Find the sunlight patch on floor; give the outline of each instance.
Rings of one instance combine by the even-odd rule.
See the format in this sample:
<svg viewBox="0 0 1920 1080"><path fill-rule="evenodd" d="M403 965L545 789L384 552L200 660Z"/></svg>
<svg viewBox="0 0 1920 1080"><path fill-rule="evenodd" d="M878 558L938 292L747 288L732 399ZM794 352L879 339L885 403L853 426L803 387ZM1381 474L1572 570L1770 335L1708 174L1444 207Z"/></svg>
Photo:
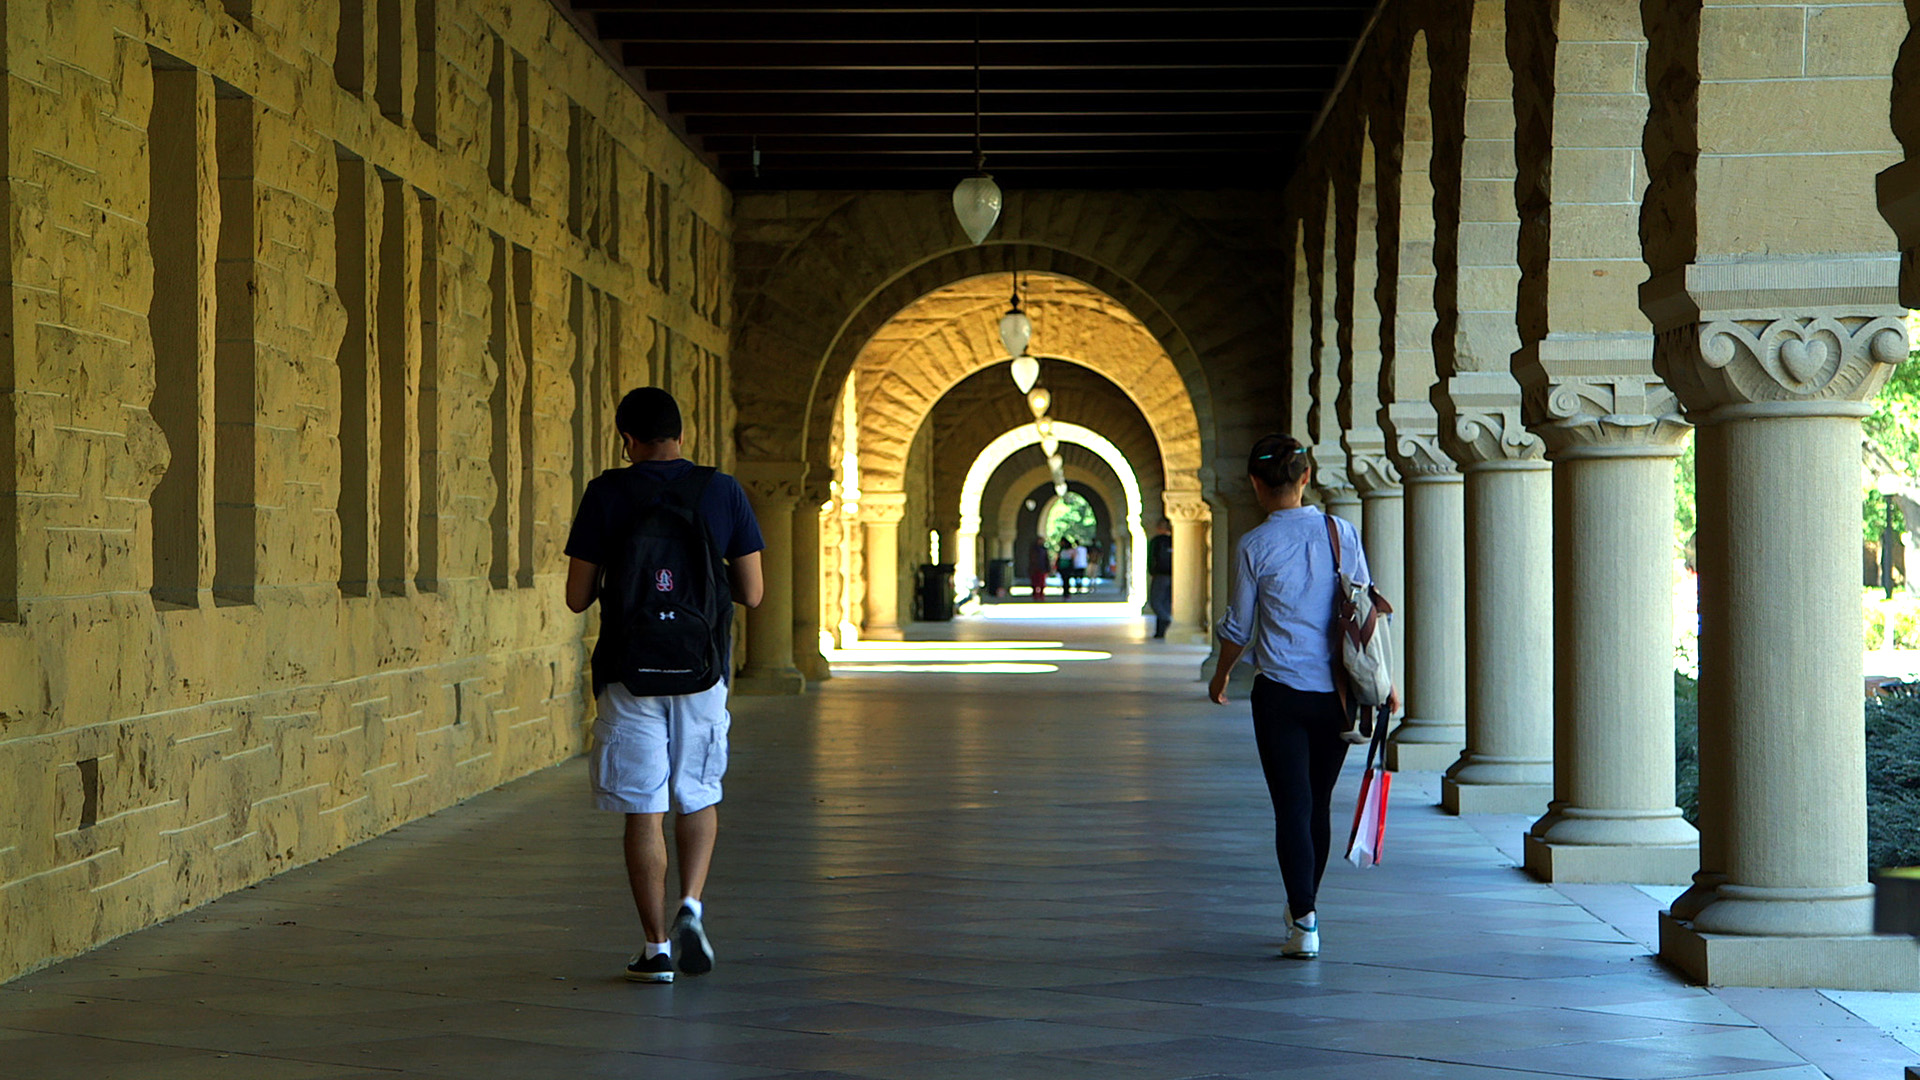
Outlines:
<svg viewBox="0 0 1920 1080"><path fill-rule="evenodd" d="M1111 660L1111 652L1067 648L1059 641L1036 641L904 642L874 641L824 651L835 672L934 672L964 674L998 674L1047 673L1057 671L1061 663Z"/></svg>

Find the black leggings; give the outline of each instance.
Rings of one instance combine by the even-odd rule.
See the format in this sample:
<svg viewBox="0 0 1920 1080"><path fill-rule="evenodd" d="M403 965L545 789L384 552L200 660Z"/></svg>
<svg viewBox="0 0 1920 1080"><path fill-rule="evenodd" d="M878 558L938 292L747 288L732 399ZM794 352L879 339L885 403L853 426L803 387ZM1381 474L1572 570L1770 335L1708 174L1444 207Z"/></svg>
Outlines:
<svg viewBox="0 0 1920 1080"><path fill-rule="evenodd" d="M1331 848L1330 801L1349 746L1340 736L1341 718L1337 694L1300 691L1262 676L1256 679L1251 698L1255 738L1274 810L1276 852L1292 915L1300 916L1315 910L1317 889L1327 864Z"/></svg>

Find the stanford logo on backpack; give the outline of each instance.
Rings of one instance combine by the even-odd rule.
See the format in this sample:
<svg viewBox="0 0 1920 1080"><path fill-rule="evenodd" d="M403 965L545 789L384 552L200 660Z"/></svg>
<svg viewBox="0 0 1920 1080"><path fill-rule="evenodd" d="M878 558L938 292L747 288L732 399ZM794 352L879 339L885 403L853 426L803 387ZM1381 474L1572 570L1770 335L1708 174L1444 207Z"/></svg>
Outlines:
<svg viewBox="0 0 1920 1080"><path fill-rule="evenodd" d="M716 470L697 466L669 482L639 469L617 470L632 496L633 522L610 561L601 598L605 615L596 655L635 696L677 696L705 691L723 677L728 657L732 604L726 566L699 511L703 491Z"/></svg>

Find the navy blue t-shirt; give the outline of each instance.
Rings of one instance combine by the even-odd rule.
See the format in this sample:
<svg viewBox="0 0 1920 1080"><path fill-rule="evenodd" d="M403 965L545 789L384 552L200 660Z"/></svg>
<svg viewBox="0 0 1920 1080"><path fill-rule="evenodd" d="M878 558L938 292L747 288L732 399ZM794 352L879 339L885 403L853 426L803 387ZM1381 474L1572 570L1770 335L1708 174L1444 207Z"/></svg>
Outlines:
<svg viewBox="0 0 1920 1080"><path fill-rule="evenodd" d="M691 461L678 459L664 462L640 462L619 470L610 470L588 483L565 547L565 555L605 567L617 546L619 533L636 509L625 472L634 468L666 484L682 478L695 467ZM718 550L730 561L765 549L765 542L743 489L731 475L716 472L702 493L700 513Z"/></svg>
<svg viewBox="0 0 1920 1080"><path fill-rule="evenodd" d="M693 463L682 459L672 461L636 463L623 469L609 470L587 484L564 551L567 555L605 568L617 549L621 530L627 528L638 508L626 470L637 469L667 484L681 478L695 467ZM734 477L716 471L704 489L699 510L715 546L728 561L764 550L766 544L743 489ZM609 682L617 681L603 655L615 655L612 627L604 626L592 658L594 690L597 697Z"/></svg>

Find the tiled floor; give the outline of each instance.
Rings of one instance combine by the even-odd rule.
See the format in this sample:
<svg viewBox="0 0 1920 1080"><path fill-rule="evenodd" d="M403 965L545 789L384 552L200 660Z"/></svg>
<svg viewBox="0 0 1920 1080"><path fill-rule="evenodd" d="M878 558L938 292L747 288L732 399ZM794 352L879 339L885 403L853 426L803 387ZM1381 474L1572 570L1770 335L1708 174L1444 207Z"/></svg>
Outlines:
<svg viewBox="0 0 1920 1080"><path fill-rule="evenodd" d="M904 651L799 699L736 699L734 755L708 918L720 960L713 975L667 987L625 984L617 972L639 939L618 862L617 820L586 808L581 763L572 762L0 989L0 1078L552 1077L1143 1080L1189 1077L1487 1080L1543 1074L1630 1079L1696 1076L1895 1078L1920 1057L1827 996L1808 991L1706 991L1685 986L1647 956L1655 898L1631 887L1547 888L1516 871L1510 854L1523 818L1452 820L1433 810L1433 776L1400 777L1385 867L1364 872L1337 862L1323 892L1324 958L1312 963L1277 960L1282 903L1244 704L1221 710L1201 701L1195 648L1122 640L1132 625L997 619L962 623L966 638L1069 640L1079 652L963 645ZM1869 1015L1920 1015L1920 995L1848 998Z"/></svg>

